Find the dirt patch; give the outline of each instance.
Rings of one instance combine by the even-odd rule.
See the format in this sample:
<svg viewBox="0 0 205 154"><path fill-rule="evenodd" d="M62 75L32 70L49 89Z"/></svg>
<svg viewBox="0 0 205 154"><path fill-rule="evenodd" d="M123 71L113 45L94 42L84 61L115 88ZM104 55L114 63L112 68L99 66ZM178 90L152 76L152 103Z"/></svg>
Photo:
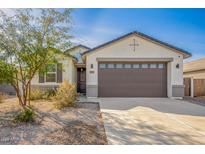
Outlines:
<svg viewBox="0 0 205 154"><path fill-rule="evenodd" d="M76 108L67 108L60 110L54 108L53 105L54 102L44 101L39 101L31 102L37 112L37 119L35 123L25 124L14 124L11 120L14 114L20 110L19 106L15 98L4 100L4 103L0 104L0 144L95 144L107 144L107 140L106 137L102 118L100 110L98 103L88 103L90 102L82 103L78 103Z"/></svg>
<svg viewBox="0 0 205 154"><path fill-rule="evenodd" d="M63 128L56 131L50 133L46 135L46 140L43 140L43 143L47 143L51 144L55 143L62 144L105 144L104 140L104 136L102 134L98 133L98 129L97 126L93 125L86 125L88 124L81 122L83 121L74 121L70 123L72 124L71 125L63 127ZM89 137L89 141L88 139Z"/></svg>

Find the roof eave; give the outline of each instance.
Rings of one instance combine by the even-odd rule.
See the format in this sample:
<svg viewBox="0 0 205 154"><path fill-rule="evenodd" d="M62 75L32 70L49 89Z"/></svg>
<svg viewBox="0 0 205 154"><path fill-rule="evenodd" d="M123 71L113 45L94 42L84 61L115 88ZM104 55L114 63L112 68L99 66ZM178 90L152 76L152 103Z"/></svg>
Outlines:
<svg viewBox="0 0 205 154"><path fill-rule="evenodd" d="M192 57L192 56L191 52L190 54L184 54L184 59L186 59Z"/></svg>
<svg viewBox="0 0 205 154"><path fill-rule="evenodd" d="M183 73L191 73L201 71L205 71L205 68L198 68L200 69L196 69L184 70Z"/></svg>
<svg viewBox="0 0 205 154"><path fill-rule="evenodd" d="M66 50L65 52L69 52L74 49L78 47L82 47L88 50L92 49L84 45L80 44L75 46L74 46L71 48Z"/></svg>

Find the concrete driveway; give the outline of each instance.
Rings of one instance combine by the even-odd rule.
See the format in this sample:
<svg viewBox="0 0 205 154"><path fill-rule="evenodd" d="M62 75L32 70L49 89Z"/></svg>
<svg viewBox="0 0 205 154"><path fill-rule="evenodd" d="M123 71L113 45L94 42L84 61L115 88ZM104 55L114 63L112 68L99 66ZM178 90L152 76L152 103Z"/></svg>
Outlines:
<svg viewBox="0 0 205 154"><path fill-rule="evenodd" d="M103 116L106 133L108 140L109 144L205 144L205 107L190 103L186 101L182 100L174 100L166 98L100 98L96 99L86 99L89 101L100 102L100 105Z"/></svg>

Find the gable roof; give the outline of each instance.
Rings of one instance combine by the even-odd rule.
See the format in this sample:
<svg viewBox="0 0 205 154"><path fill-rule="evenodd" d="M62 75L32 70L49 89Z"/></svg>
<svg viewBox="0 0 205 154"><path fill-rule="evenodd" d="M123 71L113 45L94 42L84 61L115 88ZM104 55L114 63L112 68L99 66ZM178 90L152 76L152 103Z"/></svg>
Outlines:
<svg viewBox="0 0 205 154"><path fill-rule="evenodd" d="M71 58L76 61L77 61L79 60L75 57L71 55L66 53L62 53L63 55Z"/></svg>
<svg viewBox="0 0 205 154"><path fill-rule="evenodd" d="M84 45L80 44L75 46L74 46L66 50L65 52L69 52L76 48L80 47L84 48L88 50L92 49Z"/></svg>
<svg viewBox="0 0 205 154"><path fill-rule="evenodd" d="M171 45L167 43L154 38L143 33L136 31L132 31L134 32L131 32L122 36L119 37L110 41L100 45L89 50L83 53L83 55L91 52L95 50L106 46L110 44L118 41L122 39L132 35L136 35L142 38L146 39L155 43L157 43L168 48L180 53L184 55L185 58L191 57L193 55L187 51L184 50L175 46Z"/></svg>
<svg viewBox="0 0 205 154"><path fill-rule="evenodd" d="M184 73L188 72L192 72L197 71L205 70L205 57L200 59L199 59L184 63Z"/></svg>
<svg viewBox="0 0 205 154"><path fill-rule="evenodd" d="M61 51L61 50L54 48L49 48L56 54L57 54L71 58L76 61L77 61L77 58L67 53Z"/></svg>

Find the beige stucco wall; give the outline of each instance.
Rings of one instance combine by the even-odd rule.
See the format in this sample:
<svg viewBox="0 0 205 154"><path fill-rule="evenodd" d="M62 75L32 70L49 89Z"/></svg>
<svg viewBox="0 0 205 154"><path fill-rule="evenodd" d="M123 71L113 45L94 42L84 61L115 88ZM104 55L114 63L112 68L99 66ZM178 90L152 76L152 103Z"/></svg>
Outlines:
<svg viewBox="0 0 205 154"><path fill-rule="evenodd" d="M111 44L105 47L96 50L96 51L88 53L86 57L86 82L87 86L96 87L97 87L98 81L98 63L96 59L99 58L173 58L173 61L168 63L168 97L172 97L172 86L175 85L183 85L183 55L165 47L159 45L146 40L135 35L131 35L130 37L124 38L124 39ZM134 52L132 47L129 45L134 42L133 41L134 37L139 44L140 45L136 47L136 51ZM95 73L90 73L91 69L90 66L92 63L94 67L92 70ZM179 69L175 69L177 64L179 64ZM87 89L88 95L89 93L89 89Z"/></svg>
<svg viewBox="0 0 205 154"><path fill-rule="evenodd" d="M184 77L198 79L205 79L205 70L200 71L188 72L184 73Z"/></svg>
<svg viewBox="0 0 205 154"><path fill-rule="evenodd" d="M72 58L65 56L66 57L56 55L56 58L59 63L62 63L63 67L63 80L67 81L71 83L76 83L75 74L75 68L74 63ZM42 86L46 86L50 85L55 86L59 85L61 83L53 82L49 82L39 83L39 81L38 72L34 77L31 82L32 85Z"/></svg>
<svg viewBox="0 0 205 154"><path fill-rule="evenodd" d="M77 68L75 66L73 61L70 61L71 70L70 74L72 75L71 79L71 83L75 84L77 87Z"/></svg>

